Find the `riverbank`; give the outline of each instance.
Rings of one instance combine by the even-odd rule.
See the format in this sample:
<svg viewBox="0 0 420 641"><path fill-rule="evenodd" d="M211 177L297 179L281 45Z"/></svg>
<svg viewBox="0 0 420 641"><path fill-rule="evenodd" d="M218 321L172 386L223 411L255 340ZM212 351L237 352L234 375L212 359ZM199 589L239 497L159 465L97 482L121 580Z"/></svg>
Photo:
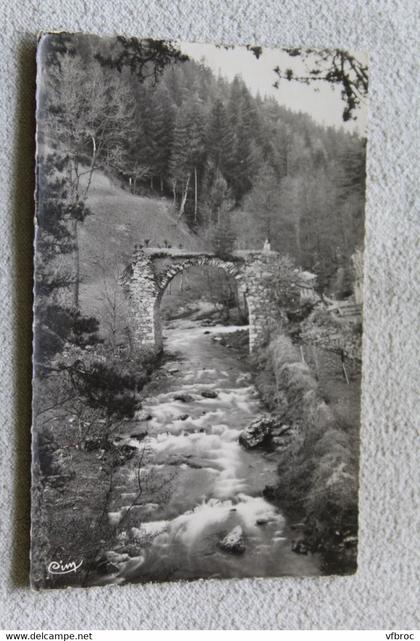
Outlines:
<svg viewBox="0 0 420 641"><path fill-rule="evenodd" d="M329 374L324 371L317 376L302 359L302 354L287 336L279 333L253 358L257 372L255 383L266 405L276 418L277 424L282 426L281 436L266 442L277 462L278 478L275 484L266 488L265 496L281 507L289 518L303 522L303 535L294 548L298 553L319 552L322 557L322 569L325 574L349 574L355 572L357 567L358 417L360 379L355 378L351 388L347 384L347 416L352 418L346 421L342 400L342 385L337 371ZM350 405L354 414L348 411Z"/></svg>

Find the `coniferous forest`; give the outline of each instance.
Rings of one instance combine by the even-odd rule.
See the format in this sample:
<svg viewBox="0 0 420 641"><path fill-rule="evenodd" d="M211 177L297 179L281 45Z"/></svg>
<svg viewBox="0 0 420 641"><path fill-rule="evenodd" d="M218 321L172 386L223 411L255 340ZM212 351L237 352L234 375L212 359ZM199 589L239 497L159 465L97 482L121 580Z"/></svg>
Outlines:
<svg viewBox="0 0 420 641"><path fill-rule="evenodd" d="M121 37L107 38L62 33L43 36L38 51L37 120L37 171L34 310L32 582L35 588L213 577L345 574L356 570L358 461L361 355L361 306L365 189L366 139L352 126L366 106L367 68L352 53L342 50L283 50L307 66L307 75L275 67L266 94L255 91L247 76L246 59L264 64L264 47L243 47L244 67L230 78L177 43ZM321 125L310 115L312 106L303 102L299 111L284 107L277 93L298 82L333 85L342 101L342 127Z"/></svg>
<svg viewBox="0 0 420 641"><path fill-rule="evenodd" d="M51 72L50 114L59 112L63 127L53 131L63 142L77 147L81 160L86 153L86 162L121 178L123 186L135 193L164 196L171 199L178 219L183 220L193 232L205 238L210 246L214 235L228 233L237 249L260 247L267 238L273 249L289 255L301 266L317 273L321 287L332 287L338 269L350 270L350 257L363 241L366 140L336 128L317 125L306 112L296 113L282 107L274 97L252 96L240 75L229 82L222 75L216 76L205 64L188 59L174 48L161 54L160 66L142 59L143 53L133 41L74 38L63 54L53 44L50 56L57 61ZM65 121L69 115L74 129L69 139ZM48 136L48 117L46 113L46 131Z"/></svg>

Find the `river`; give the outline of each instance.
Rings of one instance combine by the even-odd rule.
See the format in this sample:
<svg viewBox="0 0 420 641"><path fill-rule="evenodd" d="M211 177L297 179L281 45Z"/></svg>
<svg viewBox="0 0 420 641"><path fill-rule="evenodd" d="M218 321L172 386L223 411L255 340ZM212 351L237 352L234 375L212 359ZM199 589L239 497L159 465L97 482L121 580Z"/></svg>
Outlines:
<svg viewBox="0 0 420 641"><path fill-rule="evenodd" d="M119 570L113 577L114 582L152 580L293 575L320 575L319 562L315 556L295 554L291 549L292 540L298 535L290 527L282 513L262 496L263 487L276 482L276 465L275 454L258 450L246 450L237 442L241 430L262 411L257 391L252 384L248 362L236 350L228 348L211 339L217 333L233 331L239 328L219 326L206 328L191 320L176 320L165 328L164 349L168 359L143 391L146 395L141 412L139 434L147 430L147 435L142 441L134 434L123 434L124 443L141 448L144 460L139 479L145 487L142 504L130 509L129 527L130 536L146 542L141 555L130 558L112 551L110 559L116 562ZM118 523L135 495L136 469L128 464L119 470L109 519ZM234 554L221 548L220 541L237 526L242 528L245 551L241 554ZM203 393L214 392L214 398L203 397Z"/></svg>

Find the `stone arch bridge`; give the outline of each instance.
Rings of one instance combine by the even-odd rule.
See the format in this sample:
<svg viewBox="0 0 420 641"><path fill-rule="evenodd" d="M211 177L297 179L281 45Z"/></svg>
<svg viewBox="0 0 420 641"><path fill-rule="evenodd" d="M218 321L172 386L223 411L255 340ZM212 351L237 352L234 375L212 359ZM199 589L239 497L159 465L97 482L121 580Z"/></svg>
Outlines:
<svg viewBox="0 0 420 641"><path fill-rule="evenodd" d="M281 320L281 314L273 299L268 286L269 266L273 266L279 259L279 253L270 250L256 251L237 251L228 259L219 258L214 253L198 252L191 252L175 249L149 248L136 248L131 263L125 271L122 280L128 303L128 314L133 340L136 345L148 345L161 349L163 345L160 315L160 302L168 284L179 273L193 266L202 265L212 266L222 269L236 280L239 293L244 296L247 303L249 315L249 343L250 353L263 340L267 330Z"/></svg>

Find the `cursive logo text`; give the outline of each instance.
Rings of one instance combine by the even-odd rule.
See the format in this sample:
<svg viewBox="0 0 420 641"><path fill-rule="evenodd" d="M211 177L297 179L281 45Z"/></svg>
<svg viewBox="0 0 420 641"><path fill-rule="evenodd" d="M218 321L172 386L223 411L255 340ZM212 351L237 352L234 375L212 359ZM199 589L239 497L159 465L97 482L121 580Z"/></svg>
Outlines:
<svg viewBox="0 0 420 641"><path fill-rule="evenodd" d="M58 561L53 561L49 563L48 568L48 572L51 574L66 574L71 572L75 572L82 566L83 560L78 563L72 561L65 563Z"/></svg>

